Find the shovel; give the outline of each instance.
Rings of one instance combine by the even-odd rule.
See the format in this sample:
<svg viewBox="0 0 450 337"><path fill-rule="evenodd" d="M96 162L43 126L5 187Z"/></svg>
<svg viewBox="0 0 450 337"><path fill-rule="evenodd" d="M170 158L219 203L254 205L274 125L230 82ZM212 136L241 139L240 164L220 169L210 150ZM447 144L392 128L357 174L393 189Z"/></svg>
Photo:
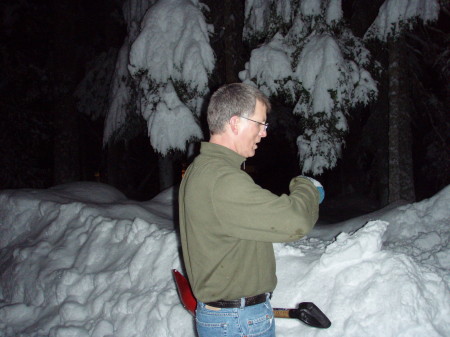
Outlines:
<svg viewBox="0 0 450 337"><path fill-rule="evenodd" d="M284 308L274 308L273 311L276 318L295 318L310 326L318 328L330 328L331 323L327 316L312 302L300 302L297 308L288 309ZM177 288L178 293L182 304L189 313L195 317L195 312L197 304L197 301L192 292L189 284L187 280L180 272L173 268L172 272Z"/></svg>

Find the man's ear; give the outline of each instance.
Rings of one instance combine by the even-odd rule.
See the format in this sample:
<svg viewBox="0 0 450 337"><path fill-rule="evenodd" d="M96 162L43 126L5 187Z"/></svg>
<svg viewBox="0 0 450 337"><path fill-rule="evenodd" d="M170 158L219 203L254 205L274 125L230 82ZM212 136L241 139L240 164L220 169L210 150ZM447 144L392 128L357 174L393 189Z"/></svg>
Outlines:
<svg viewBox="0 0 450 337"><path fill-rule="evenodd" d="M240 119L238 116L233 116L230 120L230 125L232 133L237 135L239 131L239 127Z"/></svg>

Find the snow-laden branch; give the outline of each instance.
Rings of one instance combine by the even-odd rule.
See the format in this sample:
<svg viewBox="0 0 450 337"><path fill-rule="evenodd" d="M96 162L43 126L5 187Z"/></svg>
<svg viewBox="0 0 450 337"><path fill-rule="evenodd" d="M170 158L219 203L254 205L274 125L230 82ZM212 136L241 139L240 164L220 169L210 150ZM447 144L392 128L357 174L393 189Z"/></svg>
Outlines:
<svg viewBox="0 0 450 337"><path fill-rule="evenodd" d="M210 28L206 23L199 7L189 0L162 0L149 9L141 24L142 30L132 46L130 53L130 74L135 75L138 71L146 70L154 82L165 83L170 80L181 81L189 85L192 90L200 92L207 90L208 75L214 67L214 55L209 43L209 32Z"/></svg>
<svg viewBox="0 0 450 337"><path fill-rule="evenodd" d="M125 123L127 112L127 107L129 104L131 96L129 85L130 75L127 68L127 64L129 49L129 45L126 41L122 46L119 52L114 73L110 91L110 99L109 108L106 116L103 137L103 143L105 146L117 130L118 131Z"/></svg>
<svg viewBox="0 0 450 337"><path fill-rule="evenodd" d="M395 37L397 36L406 29L411 29L414 23L419 19L423 20L425 22L429 22L437 20L440 8L438 0L386 0L380 8L379 11L378 16L369 28L365 35L364 39L376 39L386 41L390 36Z"/></svg>
<svg viewBox="0 0 450 337"><path fill-rule="evenodd" d="M139 24L146 12L148 8L154 1L142 0L127 0L123 5L122 9L127 28L128 33L122 46L118 54L110 90L109 95L109 108L105 120L105 124L103 138L103 144L106 145L121 128L125 127L127 115L133 110L130 106L135 106L135 102L132 102L132 93L133 89L131 76L128 70L128 62L131 43L135 40L139 33Z"/></svg>
<svg viewBox="0 0 450 337"><path fill-rule="evenodd" d="M276 97L293 106L293 113L301 116L303 133L297 138L301 168L303 173L321 174L324 169L333 168L340 156L345 134L348 130L346 116L350 108L358 104L366 104L377 95L376 83L366 68L370 65L370 54L361 41L342 25L342 11L340 1L325 1L311 0L299 2L298 8L288 8L293 12L289 16L279 2L269 1L248 1L247 4L259 9L255 12L248 13L247 25L258 22L257 26L248 27L247 31L257 35L263 33L260 28L275 25L274 17L279 19L278 32L264 44L253 50L244 70L240 74L240 80L257 85L263 92L272 97ZM257 13L263 15L258 21Z"/></svg>
<svg viewBox="0 0 450 337"><path fill-rule="evenodd" d="M106 142L124 121L127 113L138 113L146 120L151 144L156 151L164 155L173 150L185 150L187 142L203 137L198 121L204 96L208 93L208 78L214 68L215 58L209 43L209 35L212 31L212 26L207 25L198 0L160 0L149 8L140 22L139 29L135 37L123 49L122 60L116 74L117 88L113 97L105 131ZM130 8L142 8L139 6L130 6ZM136 26L131 25L131 30Z"/></svg>
<svg viewBox="0 0 450 337"><path fill-rule="evenodd" d="M185 150L187 141L203 138L197 118L200 113L202 105L202 98L208 91L208 78L214 67L214 55L209 43L209 34L212 28L206 24L198 1L182 0L161 0L148 10L141 24L142 30L132 45L129 56L130 60L128 68L140 89L140 112L147 122L149 135L152 147L158 152L165 156L170 150Z"/></svg>
<svg viewBox="0 0 450 337"><path fill-rule="evenodd" d="M184 104L180 100L170 80L167 85L160 88L157 94L159 98L158 102L155 107L151 106L151 111L144 114L144 118L147 120L148 132L152 146L156 149L163 155L174 149L184 150L186 146L186 142L196 139L201 139L203 135L197 121L194 117L191 110Z"/></svg>

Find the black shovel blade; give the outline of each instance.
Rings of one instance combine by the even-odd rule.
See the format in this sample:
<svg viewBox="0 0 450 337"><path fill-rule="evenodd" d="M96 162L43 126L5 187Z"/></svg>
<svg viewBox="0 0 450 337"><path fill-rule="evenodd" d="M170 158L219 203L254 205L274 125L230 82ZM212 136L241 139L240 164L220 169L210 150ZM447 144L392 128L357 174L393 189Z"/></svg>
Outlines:
<svg viewBox="0 0 450 337"><path fill-rule="evenodd" d="M306 324L318 328L329 328L331 325L331 323L327 316L312 302L303 302L299 304L298 309L299 313L299 319Z"/></svg>

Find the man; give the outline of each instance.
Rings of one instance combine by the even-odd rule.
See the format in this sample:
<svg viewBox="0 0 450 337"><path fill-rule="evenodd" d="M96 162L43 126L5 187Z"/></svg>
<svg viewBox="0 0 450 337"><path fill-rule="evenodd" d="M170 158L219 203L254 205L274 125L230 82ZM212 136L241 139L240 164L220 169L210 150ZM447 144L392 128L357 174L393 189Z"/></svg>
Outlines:
<svg viewBox="0 0 450 337"><path fill-rule="evenodd" d="M207 113L207 118L210 131L210 140L201 144L200 154L188 168L181 184L179 193L180 221L180 231L184 261L189 281L198 303L196 314L196 328L200 337L230 336L275 336L275 326L269 298L277 283L273 242L286 242L298 240L312 229L318 218L319 191L309 178L297 177L290 182L290 195L278 196L258 186L247 173L240 169L243 162L254 155L259 143L267 134L266 118L271 106L267 98L257 89L248 85L235 83L221 87L212 95Z"/></svg>

